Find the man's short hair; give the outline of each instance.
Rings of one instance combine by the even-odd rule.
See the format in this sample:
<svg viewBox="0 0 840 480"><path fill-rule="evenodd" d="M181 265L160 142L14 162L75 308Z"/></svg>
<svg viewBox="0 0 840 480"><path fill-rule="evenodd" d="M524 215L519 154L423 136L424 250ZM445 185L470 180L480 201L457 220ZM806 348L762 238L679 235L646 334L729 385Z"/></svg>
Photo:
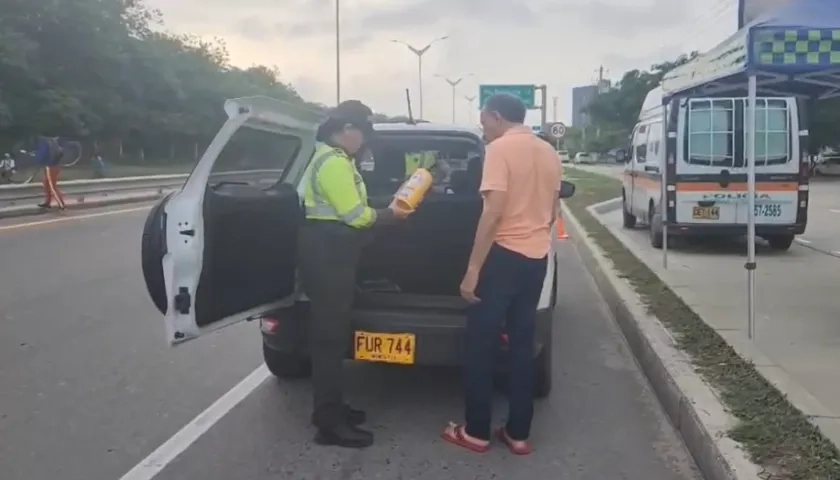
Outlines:
<svg viewBox="0 0 840 480"><path fill-rule="evenodd" d="M527 112L525 105L519 98L506 94L495 94L488 98L484 106L484 110L497 113L508 122L520 124L524 123Z"/></svg>

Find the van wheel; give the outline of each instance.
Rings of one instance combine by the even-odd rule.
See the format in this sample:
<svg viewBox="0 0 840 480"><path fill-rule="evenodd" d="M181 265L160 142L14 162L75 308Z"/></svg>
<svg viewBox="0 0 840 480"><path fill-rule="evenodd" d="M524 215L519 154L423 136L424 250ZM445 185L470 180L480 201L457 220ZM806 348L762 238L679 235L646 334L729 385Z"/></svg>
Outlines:
<svg viewBox="0 0 840 480"><path fill-rule="evenodd" d="M275 350L263 342L263 351L264 361L270 372L279 379L298 379L307 378L312 375L310 359L302 355Z"/></svg>
<svg viewBox="0 0 840 480"><path fill-rule="evenodd" d="M773 250L785 251L790 248L794 240L794 235L775 235L766 237L766 239Z"/></svg>
<svg viewBox="0 0 840 480"><path fill-rule="evenodd" d="M648 224L649 228L650 242L654 249L659 249L663 248L663 230L661 214L653 212L654 208L652 205L649 212Z"/></svg>
<svg viewBox="0 0 840 480"><path fill-rule="evenodd" d="M636 226L637 218L629 212L624 192L622 192L622 202L623 224L624 228L632 229Z"/></svg>

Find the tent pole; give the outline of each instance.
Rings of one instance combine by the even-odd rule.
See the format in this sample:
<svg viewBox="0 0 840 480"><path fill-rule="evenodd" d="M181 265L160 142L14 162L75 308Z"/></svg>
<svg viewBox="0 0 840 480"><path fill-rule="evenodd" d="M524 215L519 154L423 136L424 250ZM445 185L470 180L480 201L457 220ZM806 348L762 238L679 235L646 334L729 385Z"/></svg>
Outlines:
<svg viewBox="0 0 840 480"><path fill-rule="evenodd" d="M757 80L754 72L750 72L748 79L748 124L746 129L747 137L746 147L747 157L748 208L747 217L747 237L748 257L746 266L747 272L748 330L748 338L754 341L755 333L755 309L756 279L755 275L756 263L756 243L755 222L756 188L755 152L756 136L756 114Z"/></svg>
<svg viewBox="0 0 840 480"><path fill-rule="evenodd" d="M667 118L668 120L667 105L671 102L663 102L662 109L662 124L661 128L662 136L660 150L663 154L660 161L661 175L661 197L660 206L661 210L662 232L663 239L662 244L662 256L663 268L667 270L668 266L668 221L667 214L668 210L667 191L668 152L667 147L668 143Z"/></svg>

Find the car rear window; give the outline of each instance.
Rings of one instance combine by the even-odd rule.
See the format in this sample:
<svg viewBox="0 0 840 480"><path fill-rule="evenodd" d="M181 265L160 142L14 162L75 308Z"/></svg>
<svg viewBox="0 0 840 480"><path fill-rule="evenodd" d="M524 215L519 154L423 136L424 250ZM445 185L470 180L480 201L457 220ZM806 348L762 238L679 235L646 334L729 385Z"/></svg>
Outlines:
<svg viewBox="0 0 840 480"><path fill-rule="evenodd" d="M244 126L238 129L223 148L213 166L208 183L212 185L222 181L232 181L273 185L278 181L283 171L296 156L301 147L301 141L297 136L280 134ZM241 172L245 174L232 176L229 172ZM253 171L254 175L248 173Z"/></svg>
<svg viewBox="0 0 840 480"><path fill-rule="evenodd" d="M422 162L433 161L434 165L431 170L434 178L433 191L449 194L476 193L480 184L483 155L483 144L479 138L470 134L429 134L414 132L378 132L377 137L368 152L359 159L359 166L370 196L391 196L412 171L407 171L407 166L412 164L411 159L418 159Z"/></svg>

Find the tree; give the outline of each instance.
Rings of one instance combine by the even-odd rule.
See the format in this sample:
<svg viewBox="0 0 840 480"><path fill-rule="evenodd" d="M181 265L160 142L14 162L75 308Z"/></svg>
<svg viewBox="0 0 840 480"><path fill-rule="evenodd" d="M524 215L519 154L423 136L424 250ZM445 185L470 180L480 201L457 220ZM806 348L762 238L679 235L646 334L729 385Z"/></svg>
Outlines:
<svg viewBox="0 0 840 480"><path fill-rule="evenodd" d="M37 134L59 135L114 145L117 153L109 158L120 158L128 149L143 158L174 159L177 151L190 152L186 159L192 159L199 144L207 144L224 120L222 105L225 99L244 96L263 95L287 101L306 103L292 86L282 81L278 67L258 65L243 69L232 66L223 40L165 33L160 12L148 8L139 0L4 0L3 13L0 17L0 147L6 148L24 138ZM307 103L316 109L324 106Z"/></svg>

